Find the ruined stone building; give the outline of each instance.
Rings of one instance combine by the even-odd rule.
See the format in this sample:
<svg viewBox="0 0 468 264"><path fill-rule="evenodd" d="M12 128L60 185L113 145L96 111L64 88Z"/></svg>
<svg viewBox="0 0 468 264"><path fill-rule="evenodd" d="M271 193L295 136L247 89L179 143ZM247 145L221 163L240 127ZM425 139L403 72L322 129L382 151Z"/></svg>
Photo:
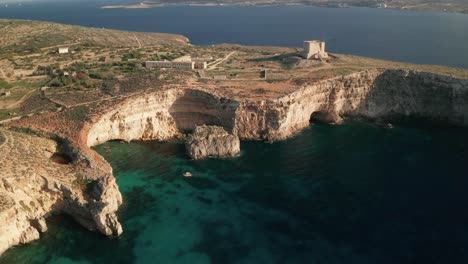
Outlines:
<svg viewBox="0 0 468 264"><path fill-rule="evenodd" d="M309 41L304 41L304 46L303 57L306 59L321 59L328 58L328 54L325 50L325 43L324 41L316 40L313 40Z"/></svg>
<svg viewBox="0 0 468 264"><path fill-rule="evenodd" d="M165 61L149 61L145 62L145 67L148 68L166 68L185 69L195 69L195 62L183 62Z"/></svg>
<svg viewBox="0 0 468 264"><path fill-rule="evenodd" d="M166 68L187 69L206 69L207 67L207 63L206 61L194 60L190 55L186 55L175 59L171 61L149 61L145 62L145 67L148 68Z"/></svg>
<svg viewBox="0 0 468 264"><path fill-rule="evenodd" d="M196 68L194 69L202 69L202 70L207 68L207 63L205 60L204 62L200 61L196 61L193 63L195 63L194 67Z"/></svg>
<svg viewBox="0 0 468 264"><path fill-rule="evenodd" d="M11 95L11 92L10 91L6 91L4 92L0 92L0 96L2 96L6 97Z"/></svg>

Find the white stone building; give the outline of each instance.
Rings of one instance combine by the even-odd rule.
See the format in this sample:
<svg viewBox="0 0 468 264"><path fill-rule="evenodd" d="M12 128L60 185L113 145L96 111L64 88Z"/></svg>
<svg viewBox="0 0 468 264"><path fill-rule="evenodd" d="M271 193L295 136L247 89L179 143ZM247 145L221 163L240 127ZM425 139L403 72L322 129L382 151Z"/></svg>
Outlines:
<svg viewBox="0 0 468 264"><path fill-rule="evenodd" d="M58 49L58 53L61 54L65 54L69 53L69 48L67 47L62 47Z"/></svg>
<svg viewBox="0 0 468 264"><path fill-rule="evenodd" d="M325 43L324 41L316 40L313 40L309 41L304 41L304 46L303 57L306 59L323 59L328 58L328 54L325 50Z"/></svg>

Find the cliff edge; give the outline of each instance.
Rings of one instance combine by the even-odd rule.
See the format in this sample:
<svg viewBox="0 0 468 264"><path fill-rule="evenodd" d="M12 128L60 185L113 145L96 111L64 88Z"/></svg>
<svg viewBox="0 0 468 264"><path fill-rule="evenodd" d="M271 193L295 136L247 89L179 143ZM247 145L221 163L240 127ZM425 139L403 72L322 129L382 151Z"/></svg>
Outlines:
<svg viewBox="0 0 468 264"><path fill-rule="evenodd" d="M447 125L468 127L468 80L437 74L407 70L370 69L306 84L275 99L247 100L232 95L223 90L214 90L208 86L200 86L193 88L168 87L163 89L148 90L93 108L77 123L62 123L70 121L69 116L76 110L72 108L62 112L44 114L10 123L10 128L0 129L0 148L2 152L0 178L0 253L14 245L27 243L39 237L39 233L46 230L45 218L52 213L65 213L70 215L89 230L97 231L109 236L117 236L123 232L115 213L123 200L114 179L110 165L89 147L111 140L167 140L191 131L196 131L188 140L188 154L196 159L213 156L234 156L240 151L238 138L246 140L266 140L273 141L286 139L309 125L312 119L338 123L345 118L364 118L372 120L390 120L396 123L403 118L416 118ZM33 131L59 131L63 127L71 127L71 131L53 139L29 134ZM54 161L56 155L68 156L70 164ZM205 133L206 128L217 133Z"/></svg>

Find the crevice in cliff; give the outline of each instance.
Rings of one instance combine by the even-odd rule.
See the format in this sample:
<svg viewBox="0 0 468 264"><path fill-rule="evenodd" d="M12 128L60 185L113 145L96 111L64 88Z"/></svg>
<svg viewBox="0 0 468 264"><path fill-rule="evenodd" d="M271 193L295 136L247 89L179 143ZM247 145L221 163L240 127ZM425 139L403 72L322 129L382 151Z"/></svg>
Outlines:
<svg viewBox="0 0 468 264"><path fill-rule="evenodd" d="M58 164L65 165L71 164L73 162L72 158L67 155L68 154L56 152L51 156L51 160L56 163Z"/></svg>

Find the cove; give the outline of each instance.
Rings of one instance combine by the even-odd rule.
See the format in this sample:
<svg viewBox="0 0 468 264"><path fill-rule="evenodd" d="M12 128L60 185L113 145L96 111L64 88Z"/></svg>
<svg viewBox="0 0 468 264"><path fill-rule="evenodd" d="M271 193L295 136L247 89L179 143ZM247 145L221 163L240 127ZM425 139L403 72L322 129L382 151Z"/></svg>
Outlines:
<svg viewBox="0 0 468 264"><path fill-rule="evenodd" d="M315 263L467 263L468 254L464 249L467 244L468 199L465 194L467 183L467 152L466 129L407 125L390 128L368 123L346 122L342 125L314 124L293 138L272 144L259 142L242 142L242 154L238 159L191 161L185 157L183 144L154 142L134 142L127 144L108 142L94 148L111 164L125 202L118 213L124 229L122 237L112 240L85 230L67 218L57 216L49 219L49 229L38 242L10 250L2 256L1 263ZM185 179L181 174L190 170L195 177Z"/></svg>

